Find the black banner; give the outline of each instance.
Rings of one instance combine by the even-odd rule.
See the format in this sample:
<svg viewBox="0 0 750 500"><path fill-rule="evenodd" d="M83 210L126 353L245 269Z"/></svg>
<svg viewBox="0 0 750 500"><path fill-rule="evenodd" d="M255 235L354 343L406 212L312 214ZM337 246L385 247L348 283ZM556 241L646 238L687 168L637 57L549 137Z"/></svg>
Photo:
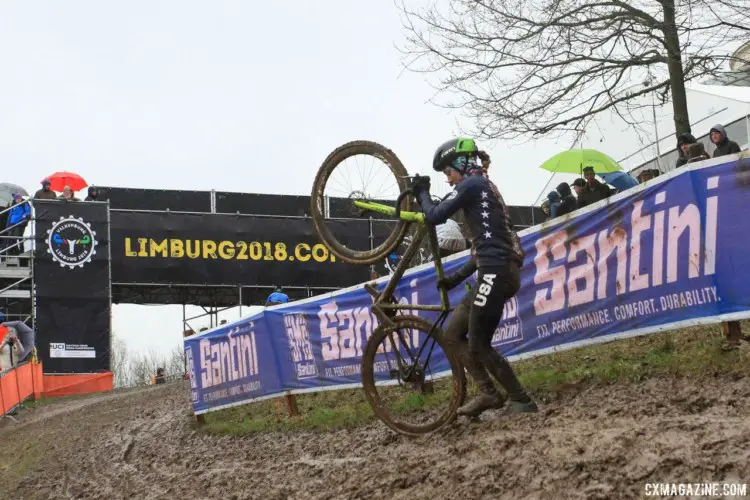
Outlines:
<svg viewBox="0 0 750 500"><path fill-rule="evenodd" d="M210 214L188 214L157 212L134 212L111 210L112 263L112 282L117 283L204 285L240 285L270 287L274 285L337 288L361 283L369 278L368 266L348 265L336 259L318 239L309 218L289 218ZM339 238L353 248L366 248L369 243L368 220L353 221L328 221L329 227L335 227Z"/></svg>
<svg viewBox="0 0 750 500"><path fill-rule="evenodd" d="M216 192L216 213L232 213L270 215L291 216L305 217L310 215L310 196L303 196L260 194L225 192Z"/></svg>
<svg viewBox="0 0 750 500"><path fill-rule="evenodd" d="M49 201L35 200L36 240L34 263L35 287L35 325L38 351L46 373L84 373L110 370L110 335L111 331L109 263L108 210L105 203Z"/></svg>
<svg viewBox="0 0 750 500"><path fill-rule="evenodd" d="M211 213L211 191L194 191L130 188L98 186L99 201L109 201L112 209L163 211L167 210L189 212ZM306 195L282 195L228 192L217 191L215 195L215 213L238 213L247 215L282 216L309 216L310 197ZM509 206L511 218L515 225L524 228L541 223L546 217L539 207L519 206ZM329 216L333 218L346 218L359 217L359 211L352 206L351 198L331 198L328 202ZM382 200L385 204L394 205L394 200ZM388 217L377 214L371 214L375 219Z"/></svg>
<svg viewBox="0 0 750 500"><path fill-rule="evenodd" d="M123 209L156 210L164 210L194 212L211 212L211 193L207 191L194 191L109 187L97 187L98 195L98 201L110 201L110 208Z"/></svg>

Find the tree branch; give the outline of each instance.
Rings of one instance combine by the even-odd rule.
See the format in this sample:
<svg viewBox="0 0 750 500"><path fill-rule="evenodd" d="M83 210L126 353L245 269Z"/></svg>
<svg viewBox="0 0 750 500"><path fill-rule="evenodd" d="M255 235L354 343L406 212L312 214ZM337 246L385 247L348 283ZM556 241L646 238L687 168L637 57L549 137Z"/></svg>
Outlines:
<svg viewBox="0 0 750 500"><path fill-rule="evenodd" d="M655 2L643 0L450 0L448 9L433 5L417 12L408 8L402 2L397 5L401 9L406 42L401 49L406 69L438 76L433 81L437 96L450 98L436 104L465 112L474 123L479 136L493 138L514 138L525 135L535 136L568 131L581 132L590 117L609 109L626 109L639 97L651 92L659 92L660 99L667 99L678 78L684 90L684 83L720 73L720 64L728 60L727 45L746 37L750 27L750 14L732 0L684 0L678 4L670 0ZM634 81L640 82L651 74L656 82L636 92L627 91ZM674 65L675 58L682 60L682 65Z"/></svg>

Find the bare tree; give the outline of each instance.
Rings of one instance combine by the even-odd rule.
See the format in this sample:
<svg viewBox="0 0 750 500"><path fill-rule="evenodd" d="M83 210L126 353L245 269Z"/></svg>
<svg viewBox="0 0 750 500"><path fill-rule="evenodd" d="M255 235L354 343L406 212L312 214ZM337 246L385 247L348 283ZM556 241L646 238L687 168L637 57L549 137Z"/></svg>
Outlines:
<svg viewBox="0 0 750 500"><path fill-rule="evenodd" d="M160 355L152 351L146 353L134 354L129 351L126 344L121 338L114 335L111 352L111 364L114 375L114 385L118 388L131 387L141 385L147 385L151 383L151 379L156 373L157 368L164 368L167 376L177 376L185 373L185 360L184 349L181 345L177 345L166 355Z"/></svg>
<svg viewBox="0 0 750 500"><path fill-rule="evenodd" d="M114 377L114 387L125 387L131 384L129 377L129 371L128 367L130 362L128 349L126 343L120 338L113 335L112 345L110 353L111 367Z"/></svg>
<svg viewBox="0 0 750 500"><path fill-rule="evenodd" d="M509 138L573 132L581 134L592 117L606 110L613 110L631 124L638 97L654 92L662 104L672 99L676 134L691 131L684 83L718 74L741 42L750 39L750 10L745 0L445 0L439 4L414 11L401 2L407 42L403 48L408 69L438 74L437 93L456 95L458 99L450 99L443 105L464 109L476 125L475 135L488 138Z"/></svg>

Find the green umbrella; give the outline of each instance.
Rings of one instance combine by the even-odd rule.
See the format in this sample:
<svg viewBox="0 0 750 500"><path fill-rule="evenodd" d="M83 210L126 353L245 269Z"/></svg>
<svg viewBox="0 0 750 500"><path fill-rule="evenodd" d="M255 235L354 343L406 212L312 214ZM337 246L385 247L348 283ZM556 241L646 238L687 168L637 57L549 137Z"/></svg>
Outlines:
<svg viewBox="0 0 750 500"><path fill-rule="evenodd" d="M596 174L616 172L623 169L613 159L604 153L591 149L572 149L560 153L554 156L543 163L540 168L557 173L562 173L581 174L584 167L588 166L592 166Z"/></svg>

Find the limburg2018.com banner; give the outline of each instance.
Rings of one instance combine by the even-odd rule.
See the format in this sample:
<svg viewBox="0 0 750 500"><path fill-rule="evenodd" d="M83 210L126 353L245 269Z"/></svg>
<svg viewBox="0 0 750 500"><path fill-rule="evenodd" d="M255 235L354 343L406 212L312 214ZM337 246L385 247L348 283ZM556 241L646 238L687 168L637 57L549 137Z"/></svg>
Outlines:
<svg viewBox="0 0 750 500"><path fill-rule="evenodd" d="M121 211L111 209L112 265L112 280L116 283L144 283L213 285L308 286L323 288L338 288L367 280L369 274L366 266L354 266L340 261L317 239L310 218L245 216L240 215ZM367 248L369 233L366 220L331 221L327 223L336 234L355 248Z"/></svg>
<svg viewBox="0 0 750 500"><path fill-rule="evenodd" d="M750 210L747 199L750 188L750 161L733 157L684 168L567 216L521 232L525 258L520 292L505 306L503 318L493 337L493 346L512 360L578 346L689 325L750 317L750 287L743 271L750 237ZM371 297L358 285L338 292L265 310L260 314L184 340L189 362L194 410L198 414L274 395L360 386L360 363L365 343L378 323L370 311ZM434 271L429 265L412 270L401 282L397 294L401 301L439 304ZM447 273L457 269L467 258L466 253L446 259ZM443 353L435 352L430 363L435 371L447 369ZM461 286L451 292L451 302L455 304L466 290ZM435 314L419 312L432 320ZM383 382L389 374L377 373ZM378 280L382 289L386 278Z"/></svg>

